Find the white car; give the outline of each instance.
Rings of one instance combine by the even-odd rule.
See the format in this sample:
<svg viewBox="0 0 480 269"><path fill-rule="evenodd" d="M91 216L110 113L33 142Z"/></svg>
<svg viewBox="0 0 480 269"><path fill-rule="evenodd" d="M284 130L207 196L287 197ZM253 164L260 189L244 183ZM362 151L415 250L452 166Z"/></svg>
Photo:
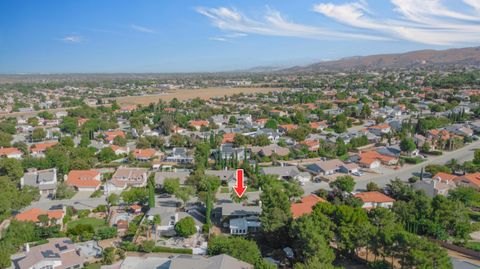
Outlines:
<svg viewBox="0 0 480 269"><path fill-rule="evenodd" d="M363 175L362 172L358 171L357 172L353 172L352 175L357 176L359 177Z"/></svg>

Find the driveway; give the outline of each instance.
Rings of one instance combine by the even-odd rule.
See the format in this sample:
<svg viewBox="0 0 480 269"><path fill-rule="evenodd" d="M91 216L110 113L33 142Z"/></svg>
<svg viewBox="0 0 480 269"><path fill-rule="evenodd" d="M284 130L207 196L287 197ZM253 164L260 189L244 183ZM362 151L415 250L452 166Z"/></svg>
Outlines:
<svg viewBox="0 0 480 269"><path fill-rule="evenodd" d="M79 191L70 199L73 200L82 200L90 198L90 197L93 192L94 191Z"/></svg>

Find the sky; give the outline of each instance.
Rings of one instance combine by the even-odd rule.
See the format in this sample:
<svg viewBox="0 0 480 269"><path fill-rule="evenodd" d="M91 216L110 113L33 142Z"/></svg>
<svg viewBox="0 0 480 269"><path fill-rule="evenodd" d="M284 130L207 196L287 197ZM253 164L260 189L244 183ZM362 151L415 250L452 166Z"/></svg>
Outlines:
<svg viewBox="0 0 480 269"><path fill-rule="evenodd" d="M440 49L480 46L480 0L256 0L46 0L0 0L0 73L47 73L184 72L206 72L243 70L254 67L285 67L353 56L403 52L422 49Z"/></svg>

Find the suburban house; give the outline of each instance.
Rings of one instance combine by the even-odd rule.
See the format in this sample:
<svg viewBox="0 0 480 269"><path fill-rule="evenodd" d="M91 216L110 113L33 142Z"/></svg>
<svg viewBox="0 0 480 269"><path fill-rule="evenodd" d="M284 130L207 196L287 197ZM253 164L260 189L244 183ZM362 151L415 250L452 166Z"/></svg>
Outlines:
<svg viewBox="0 0 480 269"><path fill-rule="evenodd" d="M112 265L105 265L100 268L105 269L120 269L143 268L147 269L151 268L164 269L188 269L192 268L199 269L254 269L254 266L225 254L207 257L194 255L188 255L184 254L180 255L174 255L167 257L159 253L150 253L142 255L136 255L128 256L127 252L127 257L123 260Z"/></svg>
<svg viewBox="0 0 480 269"><path fill-rule="evenodd" d="M416 190L420 190L422 191L428 196L432 198L437 195L447 196L449 191L456 188L456 186L453 180L446 180L438 179L432 178L434 179L428 180L429 179L419 180L413 184L413 188Z"/></svg>
<svg viewBox="0 0 480 269"><path fill-rule="evenodd" d="M0 150L0 157L7 158L21 159L23 154L23 152L18 149L14 147L1 147Z"/></svg>
<svg viewBox="0 0 480 269"><path fill-rule="evenodd" d="M245 157L249 158L248 153L246 156L245 154L245 148L235 148L233 144L227 143L228 144L224 144L220 145L220 150L216 152L218 153L216 154L220 154L220 158L229 160L232 159L236 159L240 161L245 159Z"/></svg>
<svg viewBox="0 0 480 269"><path fill-rule="evenodd" d="M51 196L55 195L57 186L57 173L56 168L51 168L53 169L39 170L31 171L24 174L20 181L21 187L27 186L31 186L39 189L40 195L45 196Z"/></svg>
<svg viewBox="0 0 480 269"><path fill-rule="evenodd" d="M285 147L281 147L275 144L271 144L271 145L261 147L257 146L251 148L251 152L258 155L268 157L272 156L274 154L278 156L286 156L290 153L289 149Z"/></svg>
<svg viewBox="0 0 480 269"><path fill-rule="evenodd" d="M78 191L94 191L99 189L101 185L102 178L101 173L95 170L71 170L68 175L65 176L67 185L75 187Z"/></svg>
<svg viewBox="0 0 480 269"><path fill-rule="evenodd" d="M145 187L147 183L148 175L148 169L144 168L119 167L113 175L111 179L108 183L109 190L115 189L122 190L128 186L133 187Z"/></svg>
<svg viewBox="0 0 480 269"><path fill-rule="evenodd" d="M287 115L287 113L283 111L275 109L271 109L273 110L270 110L269 114L272 116L282 117L283 116Z"/></svg>
<svg viewBox="0 0 480 269"><path fill-rule="evenodd" d="M123 138L126 138L124 131L120 130L115 130L111 131L105 131L103 135L105 140L106 141L110 144L112 144L114 140L117 136L119 136Z"/></svg>
<svg viewBox="0 0 480 269"><path fill-rule="evenodd" d="M256 119L254 122L255 125L261 128L264 128L265 124L268 122L268 118L259 118L261 119Z"/></svg>
<svg viewBox="0 0 480 269"><path fill-rule="evenodd" d="M318 151L318 150L320 146L320 142L317 140L305 140L299 143L299 145L301 145L305 146L308 150L309 151L314 152Z"/></svg>
<svg viewBox="0 0 480 269"><path fill-rule="evenodd" d="M307 182L311 180L311 176L309 173L305 172L300 172L296 166L279 166L275 167L264 167L260 169L260 173L263 174L277 175L280 179L291 180L291 179L296 180L300 182Z"/></svg>
<svg viewBox="0 0 480 269"><path fill-rule="evenodd" d="M209 122L205 120L191 120L190 122L189 120L189 125L194 128L198 131L200 130L202 126L208 127L209 126Z"/></svg>
<svg viewBox="0 0 480 269"><path fill-rule="evenodd" d="M313 208L317 203L322 202L326 202L324 199L319 197L314 194L310 194L310 195L303 197L299 202L291 204L291 208L292 218L296 218L300 217L305 214L309 214L312 212Z"/></svg>
<svg viewBox="0 0 480 269"><path fill-rule="evenodd" d="M381 136L390 133L391 129L391 127L387 124L383 124L379 125L375 125L368 127L368 131L378 136Z"/></svg>
<svg viewBox="0 0 480 269"><path fill-rule="evenodd" d="M176 134L182 134L186 133L187 130L184 128L176 126L172 126L174 127L171 127L170 132Z"/></svg>
<svg viewBox="0 0 480 269"><path fill-rule="evenodd" d="M360 198L363 202L363 204L362 208L369 209L379 207L389 208L393 206L394 199L384 194L377 191L372 191L370 192L365 192L354 194L354 197Z"/></svg>
<svg viewBox="0 0 480 269"><path fill-rule="evenodd" d="M281 132L286 133L290 131L294 130L298 128L298 125L292 124L283 124L285 125L280 125L278 126L278 130Z"/></svg>
<svg viewBox="0 0 480 269"><path fill-rule="evenodd" d="M452 174L440 172L436 174L432 177L432 179L444 182L453 182L454 179L458 177L457 176Z"/></svg>
<svg viewBox="0 0 480 269"><path fill-rule="evenodd" d="M308 125L310 125L310 128L314 129L312 130L322 131L327 128L328 128L328 124L326 120L325 121L316 122L312 122Z"/></svg>
<svg viewBox="0 0 480 269"><path fill-rule="evenodd" d="M27 243L24 255L19 258L14 259L13 262L14 268L24 269L49 268L70 268L72 269L83 268L85 259L77 249L72 241L68 238L53 238L48 240L48 243L39 245L34 247L29 247L28 243Z"/></svg>
<svg viewBox="0 0 480 269"><path fill-rule="evenodd" d="M236 203L232 201L225 197L225 199L221 199L219 198L212 213L212 220L219 225L230 229L230 220L235 219L239 219L244 218L254 225L254 220L258 219L261 213L261 206L257 205L247 205ZM235 220L232 224L232 228L235 229L240 227ZM249 197L254 194L249 192Z"/></svg>
<svg viewBox="0 0 480 269"><path fill-rule="evenodd" d="M126 147L123 147L115 145L111 145L110 148L114 151L116 155L128 154L129 152L129 148L125 146Z"/></svg>
<svg viewBox="0 0 480 269"><path fill-rule="evenodd" d="M155 149L151 148L147 149L135 149L133 152L133 154L136 160L145 162L148 161L153 158L157 155L157 151Z"/></svg>
<svg viewBox="0 0 480 269"><path fill-rule="evenodd" d="M58 144L58 142L54 141L52 142L47 142L35 144L30 147L30 149L29 149L32 156L33 157L45 157L45 153L47 149L54 146Z"/></svg>
<svg viewBox="0 0 480 269"><path fill-rule="evenodd" d="M64 216L65 216L65 211L64 209L52 210L43 210L39 208L32 208L16 215L15 219L19 221L30 221L34 222L38 224L43 224L40 221L39 216L44 215L48 216L50 226L51 225L62 225L62 221Z"/></svg>
<svg viewBox="0 0 480 269"><path fill-rule="evenodd" d="M345 164L341 165L339 171L343 173L350 174L359 172L360 168L356 163L343 163Z"/></svg>
<svg viewBox="0 0 480 269"><path fill-rule="evenodd" d="M261 226L261 222L258 217L254 216L250 216L252 217L233 218L229 220L229 226L230 234L235 235L246 235L253 232L257 232L259 230Z"/></svg>
<svg viewBox="0 0 480 269"><path fill-rule="evenodd" d="M457 186L463 186L475 188L476 190L480 190L480 173L473 173L469 174L466 174L455 178L454 181Z"/></svg>
<svg viewBox="0 0 480 269"><path fill-rule="evenodd" d="M233 143L235 139L236 133L225 133L224 135L223 133L222 142L220 143L224 144L227 143Z"/></svg>
<svg viewBox="0 0 480 269"><path fill-rule="evenodd" d="M176 147L178 148L173 148L172 153L165 158L165 161L169 162L180 163L191 163L193 162L193 158L189 156L186 148L180 147Z"/></svg>
<svg viewBox="0 0 480 269"><path fill-rule="evenodd" d="M382 154L374 150L370 150L372 151L361 152L358 156L359 157L358 164L362 167L373 169L373 168L377 168L381 165L379 164L390 165L394 165L398 163L398 158L396 157L391 156Z"/></svg>
<svg viewBox="0 0 480 269"><path fill-rule="evenodd" d="M206 175L215 176L219 178L222 182L222 183L226 184L230 186L234 186L236 183L236 171L234 170L206 170L205 173ZM246 181L247 180L245 176L244 177L244 181Z"/></svg>
<svg viewBox="0 0 480 269"><path fill-rule="evenodd" d="M474 132L472 129L462 124L453 124L446 127L444 128L451 133L465 137L469 137L473 136Z"/></svg>
<svg viewBox="0 0 480 269"><path fill-rule="evenodd" d="M197 231L201 231L201 226L202 228L203 223L198 220L187 212L163 212L158 214L154 214L155 208L147 213L148 218L153 220L155 215L159 215L161 221L156 227L156 232L158 237L163 236L172 236L176 235L174 228L176 223L182 219L188 217L193 217Z"/></svg>
<svg viewBox="0 0 480 269"><path fill-rule="evenodd" d="M340 171L340 169L344 164L341 160L337 159L331 159L333 160L322 161L307 165L307 169L317 174L324 175L331 175L336 173Z"/></svg>

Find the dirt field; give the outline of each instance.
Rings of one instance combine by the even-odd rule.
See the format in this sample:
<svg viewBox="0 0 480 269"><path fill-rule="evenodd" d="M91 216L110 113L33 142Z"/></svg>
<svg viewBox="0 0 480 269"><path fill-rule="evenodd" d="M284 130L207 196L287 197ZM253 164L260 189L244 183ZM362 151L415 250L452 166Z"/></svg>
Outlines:
<svg viewBox="0 0 480 269"><path fill-rule="evenodd" d="M205 99L209 99L215 97L221 97L226 95L230 95L242 93L246 94L257 93L265 93L273 91L280 91L286 89L274 88L206 88L204 89L184 89L174 90L166 93L157 95L135 96L117 97L117 102L121 105L147 105L151 103L155 103L161 99L165 101L169 101L176 97L179 100L187 100L197 98Z"/></svg>
<svg viewBox="0 0 480 269"><path fill-rule="evenodd" d="M120 105L148 105L151 103L157 103L161 99L165 101L169 101L176 98L182 101L197 98L206 99L242 93L246 94L257 93L266 93L274 91L280 91L287 90L284 88L207 88L203 89L182 89L169 91L164 94L137 96L128 96L115 98ZM9 117L31 117L42 111L48 111L53 113L75 108L74 106L69 108L60 108L26 112L15 112L0 114L0 118Z"/></svg>

